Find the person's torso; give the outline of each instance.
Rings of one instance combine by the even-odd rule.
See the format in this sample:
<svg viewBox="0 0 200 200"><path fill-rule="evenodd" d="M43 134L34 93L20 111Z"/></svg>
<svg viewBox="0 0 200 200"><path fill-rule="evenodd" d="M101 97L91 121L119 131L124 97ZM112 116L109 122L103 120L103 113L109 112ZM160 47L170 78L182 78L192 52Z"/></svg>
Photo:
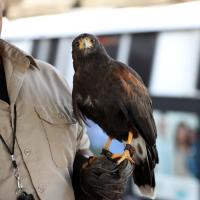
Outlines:
<svg viewBox="0 0 200 200"><path fill-rule="evenodd" d="M11 148L12 135L13 113L14 104L16 105L17 113L16 139L15 152L16 159L19 166L22 182L27 192L34 194L36 199L47 200L73 200L74 196L70 177L72 173L73 162L76 151L77 131L78 128L72 116L71 98L70 94L65 85L59 77L55 70L48 66L44 63L38 62L39 70L32 66L24 70L16 70L17 68L13 66L13 71L9 69L13 65L20 65L9 58L3 58L6 72L8 92L10 99L10 105L4 101L0 100L0 133ZM16 182L11 164L10 156L5 149L5 147L0 140L0 200L12 200L16 199L15 188L16 190Z"/></svg>

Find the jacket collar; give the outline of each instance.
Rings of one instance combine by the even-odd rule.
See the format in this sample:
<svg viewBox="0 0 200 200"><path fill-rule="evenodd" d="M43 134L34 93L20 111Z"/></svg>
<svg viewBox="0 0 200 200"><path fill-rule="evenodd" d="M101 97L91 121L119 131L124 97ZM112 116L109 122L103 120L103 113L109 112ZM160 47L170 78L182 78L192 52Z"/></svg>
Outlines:
<svg viewBox="0 0 200 200"><path fill-rule="evenodd" d="M33 57L29 55L15 46L11 44L4 40L0 39L0 55L3 59L5 57L13 61L14 62L20 62L26 64L26 67L33 67L39 69L39 68L35 61Z"/></svg>
<svg viewBox="0 0 200 200"><path fill-rule="evenodd" d="M35 62L33 58L29 55L28 55L21 50L5 41L0 39L0 55L2 59L5 71L6 80L8 93L10 100L11 105L15 104L24 80L26 73L26 71L30 68L35 69L39 69L38 65Z"/></svg>

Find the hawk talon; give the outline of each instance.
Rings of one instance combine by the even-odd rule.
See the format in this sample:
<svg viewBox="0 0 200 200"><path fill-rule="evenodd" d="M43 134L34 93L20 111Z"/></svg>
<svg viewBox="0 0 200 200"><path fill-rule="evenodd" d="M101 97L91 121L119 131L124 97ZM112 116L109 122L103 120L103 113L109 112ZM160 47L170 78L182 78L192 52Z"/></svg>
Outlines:
<svg viewBox="0 0 200 200"><path fill-rule="evenodd" d="M87 166L92 164L94 161L98 159L96 156L90 156L88 159L82 166L83 169L87 167Z"/></svg>
<svg viewBox="0 0 200 200"><path fill-rule="evenodd" d="M130 152L127 150L125 150L123 154L122 154L120 159L117 161L117 165L121 164L123 161L127 159L128 160L133 164L135 164L135 163L131 156L130 157Z"/></svg>
<svg viewBox="0 0 200 200"><path fill-rule="evenodd" d="M131 156L130 157L130 152L127 150L125 150L123 154L113 154L111 158L114 159L120 158L119 159L117 162L117 166L118 165L122 162L127 159L128 160L133 164L135 164L135 163Z"/></svg>

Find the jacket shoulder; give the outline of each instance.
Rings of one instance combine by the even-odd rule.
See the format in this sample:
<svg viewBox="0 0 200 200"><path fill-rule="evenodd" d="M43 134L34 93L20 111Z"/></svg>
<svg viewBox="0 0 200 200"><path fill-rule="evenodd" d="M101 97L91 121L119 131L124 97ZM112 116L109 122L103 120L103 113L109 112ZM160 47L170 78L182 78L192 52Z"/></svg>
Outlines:
<svg viewBox="0 0 200 200"><path fill-rule="evenodd" d="M53 80L57 82L58 85L58 82L62 83L66 88L70 94L71 96L71 89L69 85L64 77L58 69L54 66L49 63L42 61L43 60L34 59L35 62L39 68L41 72L45 77L47 76L51 78L53 78Z"/></svg>

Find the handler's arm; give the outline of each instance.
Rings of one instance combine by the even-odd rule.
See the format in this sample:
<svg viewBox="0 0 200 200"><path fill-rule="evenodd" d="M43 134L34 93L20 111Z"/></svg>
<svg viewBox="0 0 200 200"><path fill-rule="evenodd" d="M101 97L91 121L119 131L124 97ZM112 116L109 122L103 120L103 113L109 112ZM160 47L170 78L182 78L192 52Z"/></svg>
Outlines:
<svg viewBox="0 0 200 200"><path fill-rule="evenodd" d="M79 125L79 131L77 140L77 144L76 148L77 150L73 166L73 171L72 182L74 190L75 198L77 200L84 200L88 199L84 196L84 192L82 191L80 183L80 179L81 175L80 175L83 164L86 163L89 158L89 157L93 156L92 152L89 149L90 142L87 134L86 133L86 128L84 125L83 127Z"/></svg>

